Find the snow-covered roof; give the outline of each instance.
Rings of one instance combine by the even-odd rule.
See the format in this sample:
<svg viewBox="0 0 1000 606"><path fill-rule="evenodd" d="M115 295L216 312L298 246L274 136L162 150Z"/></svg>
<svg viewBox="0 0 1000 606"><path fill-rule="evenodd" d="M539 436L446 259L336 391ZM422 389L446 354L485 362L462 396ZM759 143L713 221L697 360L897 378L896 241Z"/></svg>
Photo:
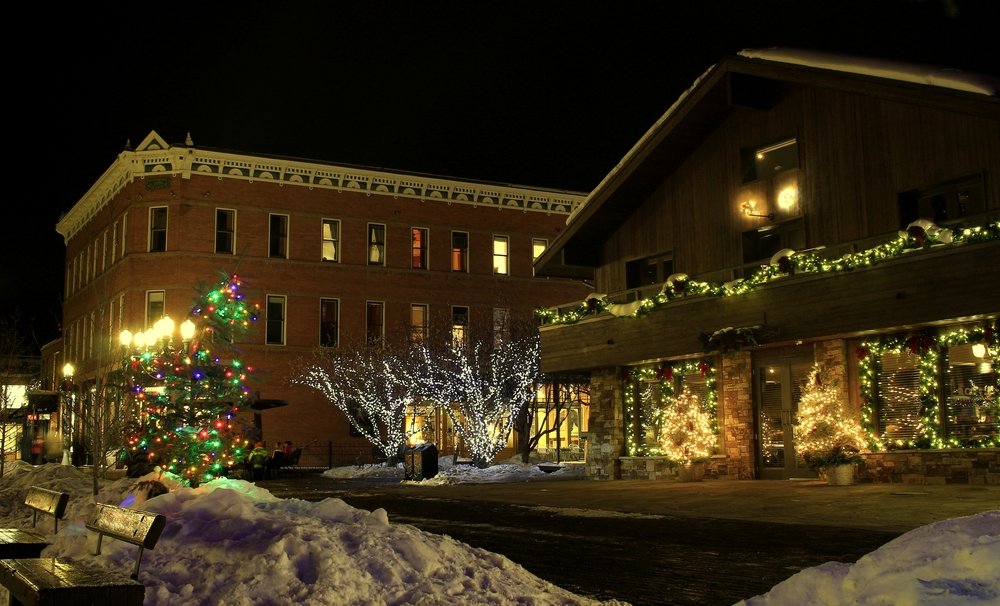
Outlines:
<svg viewBox="0 0 1000 606"><path fill-rule="evenodd" d="M961 70L882 59L836 54L827 52L789 48L769 48L765 49L744 49L737 54L747 58L795 64L810 67L867 75L988 95L997 96L1000 85L997 80L988 76L961 71Z"/></svg>

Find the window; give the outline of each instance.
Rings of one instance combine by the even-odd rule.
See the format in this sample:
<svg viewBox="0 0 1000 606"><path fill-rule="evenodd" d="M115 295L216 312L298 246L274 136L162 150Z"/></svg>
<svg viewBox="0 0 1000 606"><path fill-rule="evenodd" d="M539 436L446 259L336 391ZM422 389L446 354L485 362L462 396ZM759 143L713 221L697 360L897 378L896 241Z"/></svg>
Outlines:
<svg viewBox="0 0 1000 606"><path fill-rule="evenodd" d="M978 349L972 343L952 346L947 349L946 375L943 382L945 405L945 434L965 446L980 446L994 442L1000 430L1000 412L997 408L997 376L987 347L981 345Z"/></svg>
<svg viewBox="0 0 1000 606"><path fill-rule="evenodd" d="M743 176L743 183L769 178L780 172L799 167L797 142L796 138L789 138L766 146L743 149L741 153L741 161Z"/></svg>
<svg viewBox="0 0 1000 606"><path fill-rule="evenodd" d="M985 211L985 191L982 174L946 182L923 190L909 190L898 195L900 229L905 229L909 224L918 219L928 219L939 225L956 221Z"/></svg>
<svg viewBox="0 0 1000 606"><path fill-rule="evenodd" d="M339 342L339 301L336 299L329 299L325 298L321 299L320 322L320 345L326 347L336 347Z"/></svg>
<svg viewBox="0 0 1000 606"><path fill-rule="evenodd" d="M235 225L236 211L229 209L216 209L216 233L215 252L221 254L235 254Z"/></svg>
<svg viewBox="0 0 1000 606"><path fill-rule="evenodd" d="M495 346L505 342L509 341L511 328L510 323L510 310L505 308L494 308L493 313L493 324L494 344Z"/></svg>
<svg viewBox="0 0 1000 606"><path fill-rule="evenodd" d="M933 353L913 353L907 349L881 352L875 363L875 410L876 428L880 439L888 443L927 446L927 418L940 422L939 436L948 446L974 447L993 444L1000 433L1000 420L996 406L997 379L989 349L976 350L974 342L943 348L940 361Z"/></svg>
<svg viewBox="0 0 1000 606"><path fill-rule="evenodd" d="M509 275L508 258L508 248L509 244L507 236L493 236L493 260L494 274Z"/></svg>
<svg viewBox="0 0 1000 606"><path fill-rule="evenodd" d="M455 272L468 272L468 252L469 236L467 232L452 232L452 243L451 270Z"/></svg>
<svg viewBox="0 0 1000 606"><path fill-rule="evenodd" d="M428 328L428 306L425 304L411 304L410 317L410 330L411 342L419 342L423 341L427 338Z"/></svg>
<svg viewBox="0 0 1000 606"><path fill-rule="evenodd" d="M266 344L281 345L285 344L285 324L286 300L285 296L275 295L267 295L266 300Z"/></svg>
<svg viewBox="0 0 1000 606"><path fill-rule="evenodd" d="M150 327L158 320L164 316L165 291L147 291L146 296L146 326Z"/></svg>
<svg viewBox="0 0 1000 606"><path fill-rule="evenodd" d="M269 257L274 258L287 258L288 254L288 223L289 219L287 215L270 214L269 219Z"/></svg>
<svg viewBox="0 0 1000 606"><path fill-rule="evenodd" d="M626 262L626 289L634 289L662 283L674 273L672 253L669 253Z"/></svg>
<svg viewBox="0 0 1000 606"><path fill-rule="evenodd" d="M459 306L452 306L452 342L454 347L463 347L468 345L469 311L469 307Z"/></svg>
<svg viewBox="0 0 1000 606"><path fill-rule="evenodd" d="M427 258L428 234L428 230L424 228L411 228L411 269L428 269Z"/></svg>
<svg viewBox="0 0 1000 606"><path fill-rule="evenodd" d="M322 224L322 261L338 262L340 231L340 221L331 219L323 219Z"/></svg>
<svg viewBox="0 0 1000 606"><path fill-rule="evenodd" d="M148 252L163 252L167 250L167 207L156 207L150 209L149 220L149 233Z"/></svg>
<svg viewBox="0 0 1000 606"><path fill-rule="evenodd" d="M799 218L794 220L772 225L767 225L758 229L744 232L742 237L743 259L744 263L751 263L762 260L769 260L775 253L786 248L798 250L805 248L805 233L803 220Z"/></svg>
<svg viewBox="0 0 1000 606"><path fill-rule="evenodd" d="M537 260L544 252L548 245L547 239L533 238L532 241L532 263L534 264ZM534 268L533 270L533 276L534 274Z"/></svg>
<svg viewBox="0 0 1000 606"><path fill-rule="evenodd" d="M384 337L384 302L368 301L366 307L366 340L369 345L373 345L381 343Z"/></svg>
<svg viewBox="0 0 1000 606"><path fill-rule="evenodd" d="M369 244L368 261L368 265L385 266L385 225L379 224L368 224L368 240Z"/></svg>

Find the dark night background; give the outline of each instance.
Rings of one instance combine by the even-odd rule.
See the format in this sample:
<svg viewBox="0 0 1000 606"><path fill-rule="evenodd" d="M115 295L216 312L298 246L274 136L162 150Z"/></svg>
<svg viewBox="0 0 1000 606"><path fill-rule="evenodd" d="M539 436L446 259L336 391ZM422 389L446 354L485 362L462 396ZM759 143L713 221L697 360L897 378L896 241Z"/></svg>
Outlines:
<svg viewBox="0 0 1000 606"><path fill-rule="evenodd" d="M902 60L1000 76L1000 3L993 0L790 0L659 2L468 2L265 2L170 4L159 3L24 5L18 18L7 20L7 179L17 184L9 196L0 275L0 314L8 318L16 308L39 346L59 335L64 246L54 226L123 151L127 141L137 145L152 129L172 143L181 143L189 131L196 146L547 188L589 191L698 76L723 56L746 48L793 47Z"/></svg>

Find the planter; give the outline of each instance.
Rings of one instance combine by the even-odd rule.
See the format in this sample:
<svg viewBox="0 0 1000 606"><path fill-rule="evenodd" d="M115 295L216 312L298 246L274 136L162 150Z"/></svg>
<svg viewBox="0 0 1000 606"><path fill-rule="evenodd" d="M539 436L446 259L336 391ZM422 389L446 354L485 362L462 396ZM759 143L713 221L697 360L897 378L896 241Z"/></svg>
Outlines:
<svg viewBox="0 0 1000 606"><path fill-rule="evenodd" d="M678 469L678 481L685 482L695 482L700 481L703 479L705 472L705 462L693 462L680 465Z"/></svg>
<svg viewBox="0 0 1000 606"><path fill-rule="evenodd" d="M824 469L827 479L827 485L837 485L841 486L854 484L855 465L851 463L827 467Z"/></svg>

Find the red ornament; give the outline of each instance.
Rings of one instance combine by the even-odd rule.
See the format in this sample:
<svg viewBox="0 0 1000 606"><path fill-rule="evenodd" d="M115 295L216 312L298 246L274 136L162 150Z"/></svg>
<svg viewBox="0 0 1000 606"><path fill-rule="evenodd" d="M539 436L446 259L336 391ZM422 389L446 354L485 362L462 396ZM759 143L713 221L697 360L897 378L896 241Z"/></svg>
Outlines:
<svg viewBox="0 0 1000 606"><path fill-rule="evenodd" d="M709 364L705 362L701 362L699 365L699 369L701 374L701 377L704 378L710 369L710 368Z"/></svg>

